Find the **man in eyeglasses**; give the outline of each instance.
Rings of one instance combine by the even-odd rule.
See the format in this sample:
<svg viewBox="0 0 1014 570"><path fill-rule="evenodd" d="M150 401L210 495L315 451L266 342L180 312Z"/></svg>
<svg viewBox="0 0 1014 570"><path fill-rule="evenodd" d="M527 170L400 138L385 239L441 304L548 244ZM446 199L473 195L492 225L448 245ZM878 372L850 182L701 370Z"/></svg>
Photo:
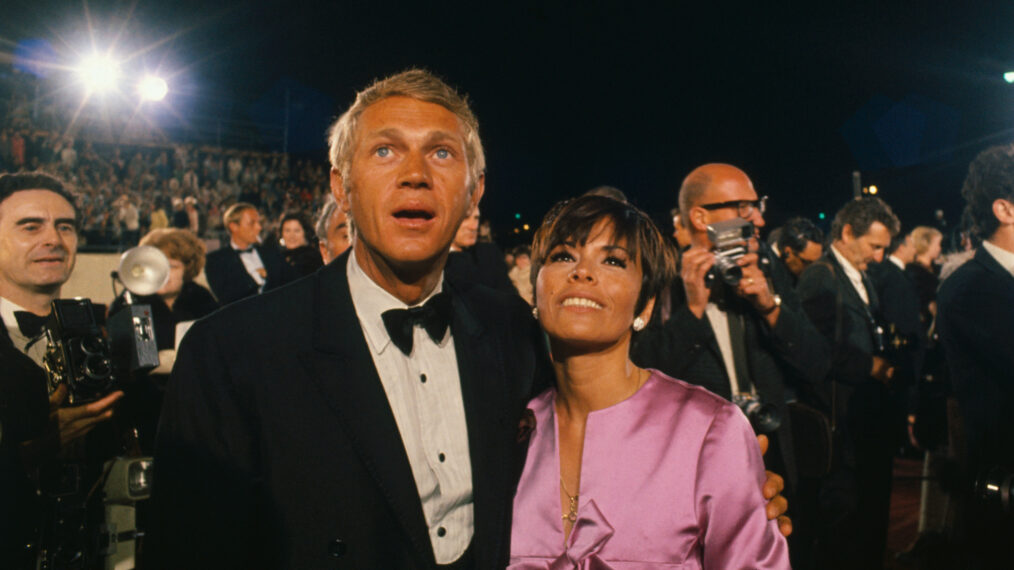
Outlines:
<svg viewBox="0 0 1014 570"><path fill-rule="evenodd" d="M755 399L775 407L782 423L770 433L771 447L766 457L769 468L786 475L788 492L794 491L798 476L786 404L786 391L788 383L798 390L809 390L827 371L830 349L807 319L792 289L791 277L782 263L759 263L758 240L751 237L749 251L735 262L743 273L737 285L731 285L718 278L706 278L717 262L707 226L741 217L757 228L764 227L765 198L759 198L749 177L740 169L726 164L706 164L692 171L683 182L679 194L680 223L689 231L690 246L682 255L681 280L673 284L670 318L663 323L659 318L635 338L634 359L638 365L654 367L674 377L698 384L734 402Z"/></svg>
<svg viewBox="0 0 1014 570"><path fill-rule="evenodd" d="M787 221L781 229L775 248L782 261L796 280L808 266L818 260L823 255L823 233L808 219L801 217L796 217Z"/></svg>

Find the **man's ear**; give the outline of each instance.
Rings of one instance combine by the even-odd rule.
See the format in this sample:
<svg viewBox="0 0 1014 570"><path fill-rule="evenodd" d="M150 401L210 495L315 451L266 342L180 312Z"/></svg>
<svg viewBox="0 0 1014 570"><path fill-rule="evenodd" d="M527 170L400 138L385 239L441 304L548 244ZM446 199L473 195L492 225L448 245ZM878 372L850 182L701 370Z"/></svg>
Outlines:
<svg viewBox="0 0 1014 570"><path fill-rule="evenodd" d="M691 208L689 219L691 225L690 229L700 232L706 232L708 224L708 211L703 208L694 206L696 207Z"/></svg>
<svg viewBox="0 0 1014 570"><path fill-rule="evenodd" d="M338 169L332 167L330 171L330 185L332 194L340 209L344 212L348 213L350 209L350 206L343 179Z"/></svg>
<svg viewBox="0 0 1014 570"><path fill-rule="evenodd" d="M842 235L842 241L848 243L852 241L856 238L851 224L844 224L842 228L841 237Z"/></svg>
<svg viewBox="0 0 1014 570"><path fill-rule="evenodd" d="M479 175L479 178L471 194L470 204L468 210L469 213L477 207L484 193L485 187L485 173Z"/></svg>
<svg viewBox="0 0 1014 570"><path fill-rule="evenodd" d="M992 207L993 214L1001 224L1010 224L1014 223L1014 204L1004 199L998 199L993 202Z"/></svg>

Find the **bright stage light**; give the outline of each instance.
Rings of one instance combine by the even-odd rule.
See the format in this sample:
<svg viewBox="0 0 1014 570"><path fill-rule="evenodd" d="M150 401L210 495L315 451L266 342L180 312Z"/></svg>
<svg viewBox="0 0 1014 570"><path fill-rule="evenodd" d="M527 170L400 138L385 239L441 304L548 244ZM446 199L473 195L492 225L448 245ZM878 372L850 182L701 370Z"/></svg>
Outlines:
<svg viewBox="0 0 1014 570"><path fill-rule="evenodd" d="M142 101L160 101L165 98L168 92L168 86L165 80L156 76L146 76L140 83L138 88Z"/></svg>
<svg viewBox="0 0 1014 570"><path fill-rule="evenodd" d="M1008 71L1003 74L1004 80L1008 83L1014 83L1014 71Z"/></svg>
<svg viewBox="0 0 1014 570"><path fill-rule="evenodd" d="M101 93L109 90L115 87L120 74L119 64L107 55L94 55L85 59L78 68L78 73L89 92Z"/></svg>

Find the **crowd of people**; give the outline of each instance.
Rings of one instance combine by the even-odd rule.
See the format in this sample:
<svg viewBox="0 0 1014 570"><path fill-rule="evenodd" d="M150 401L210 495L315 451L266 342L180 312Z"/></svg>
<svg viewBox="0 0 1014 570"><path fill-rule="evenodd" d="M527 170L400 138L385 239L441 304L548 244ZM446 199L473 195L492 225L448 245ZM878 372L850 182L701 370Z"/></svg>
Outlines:
<svg viewBox="0 0 1014 570"><path fill-rule="evenodd" d="M101 157L86 140L74 160L37 160L41 172L0 176L0 249L0 299L0 310L10 342L3 361L22 370L3 395L2 474L18 489L94 427L124 413L119 390L84 406L45 391L43 332L22 328L22 322L47 316L72 268L78 240L100 200L118 221L118 240L153 245L169 259L170 276L161 289L139 300L151 305L163 368L150 372L147 432L156 475L144 521L143 567L324 567L339 560L361 568L589 568L619 566L733 568L881 568L885 562L893 462L900 449L921 450L938 488L926 488L923 504L940 515L920 531L933 546L915 562L922 567L1008 568L1011 558L1009 505L1003 502L1012 474L1009 338L1014 291L1014 151L996 146L975 159L964 187L968 252L943 253L941 231L929 226L907 227L879 197L849 199L836 213L827 236L804 217L767 229L766 206L746 171L716 162L692 170L675 193L671 240L617 189L601 187L552 207L530 245L503 252L483 235L480 219L485 160L476 118L463 97L427 72L412 70L376 82L330 127L330 166L299 164L289 173L288 159L178 146L118 167L119 147ZM25 528L17 528L3 520L21 540L4 544L9 560L24 559ZM181 205L162 227L155 205L165 198ZM37 502L11 491L18 512L28 521ZM965 260L940 283L945 260ZM21 250L3 241L26 230ZM203 265L210 291L193 282ZM203 237L221 245L205 257ZM8 416L15 395L26 403Z"/></svg>

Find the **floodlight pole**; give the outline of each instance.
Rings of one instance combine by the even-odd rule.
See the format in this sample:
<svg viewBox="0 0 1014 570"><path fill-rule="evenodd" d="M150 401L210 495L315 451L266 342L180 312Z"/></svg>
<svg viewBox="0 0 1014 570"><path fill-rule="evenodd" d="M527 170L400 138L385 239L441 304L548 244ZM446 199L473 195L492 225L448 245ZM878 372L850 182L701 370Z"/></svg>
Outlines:
<svg viewBox="0 0 1014 570"><path fill-rule="evenodd" d="M862 193L861 173L857 170L852 172L852 177L853 197L857 199L861 197Z"/></svg>

